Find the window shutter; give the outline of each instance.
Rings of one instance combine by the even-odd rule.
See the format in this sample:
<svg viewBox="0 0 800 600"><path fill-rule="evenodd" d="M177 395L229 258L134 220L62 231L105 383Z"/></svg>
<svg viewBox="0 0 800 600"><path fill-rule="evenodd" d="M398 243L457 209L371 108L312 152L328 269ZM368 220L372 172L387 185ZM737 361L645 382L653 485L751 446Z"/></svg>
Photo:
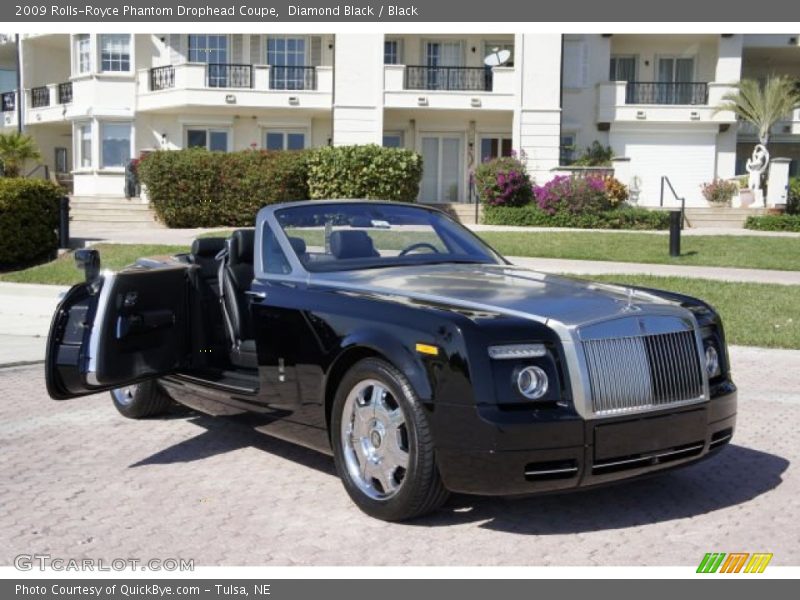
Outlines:
<svg viewBox="0 0 800 600"><path fill-rule="evenodd" d="M262 39L262 35L250 35L250 64L262 64L266 63L266 58L262 51L261 43Z"/></svg>
<svg viewBox="0 0 800 600"><path fill-rule="evenodd" d="M186 62L186 48L187 36L183 34L169 34L170 54L170 60L172 65Z"/></svg>
<svg viewBox="0 0 800 600"><path fill-rule="evenodd" d="M310 41L310 66L318 66L321 64L322 44L322 40L321 36L311 36Z"/></svg>
<svg viewBox="0 0 800 600"><path fill-rule="evenodd" d="M243 35L239 34L234 34L231 41L232 49L232 63L236 64L240 64L244 61L243 52Z"/></svg>
<svg viewBox="0 0 800 600"><path fill-rule="evenodd" d="M566 40L563 46L563 86L566 88L582 88L587 85L588 77L588 45L583 41Z"/></svg>

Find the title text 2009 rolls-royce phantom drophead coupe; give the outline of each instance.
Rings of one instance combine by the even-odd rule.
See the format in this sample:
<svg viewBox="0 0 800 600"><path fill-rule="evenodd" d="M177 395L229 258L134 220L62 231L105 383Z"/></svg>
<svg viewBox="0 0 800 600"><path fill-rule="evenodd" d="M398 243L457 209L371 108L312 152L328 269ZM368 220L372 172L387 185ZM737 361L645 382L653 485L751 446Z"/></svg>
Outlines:
<svg viewBox="0 0 800 600"><path fill-rule="evenodd" d="M61 400L109 389L118 411L133 419L158 414L174 401L213 415L256 412L265 432L331 453L346 490L361 510L380 519L403 520L430 512L443 503L449 491L490 495L512 495L584 488L692 463L722 448L733 436L737 391L731 380L722 323L712 307L696 299L667 292L591 283L515 267L447 215L427 207L371 201L315 201L268 206L258 213L255 229L236 229L228 239L197 239L188 255L145 259L117 273L101 272L96 251L79 251L87 281L70 289L56 310L48 342L46 377L50 396Z"/></svg>

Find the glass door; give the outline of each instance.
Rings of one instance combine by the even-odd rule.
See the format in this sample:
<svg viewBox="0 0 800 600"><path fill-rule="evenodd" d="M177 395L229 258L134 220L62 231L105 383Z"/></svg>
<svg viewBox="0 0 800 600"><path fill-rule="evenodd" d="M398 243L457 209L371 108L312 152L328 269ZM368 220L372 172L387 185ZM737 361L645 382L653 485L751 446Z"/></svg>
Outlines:
<svg viewBox="0 0 800 600"><path fill-rule="evenodd" d="M420 189L420 198L421 202L440 203L448 203L459 202L462 197L463 172L462 151L462 136L453 134L428 134L422 136L423 177Z"/></svg>
<svg viewBox="0 0 800 600"><path fill-rule="evenodd" d="M189 34L188 39L188 62L205 63L207 66L207 86L212 87L228 87L229 68L228 61L228 35L200 34Z"/></svg>
<svg viewBox="0 0 800 600"><path fill-rule="evenodd" d="M306 52L307 48L306 39L302 37L276 36L270 36L267 41L267 63L270 67L270 89L279 90L303 90L312 87L305 85L306 77Z"/></svg>
<svg viewBox="0 0 800 600"><path fill-rule="evenodd" d="M661 57L658 61L658 82L657 103L662 104L693 104L694 76L694 58Z"/></svg>
<svg viewBox="0 0 800 600"><path fill-rule="evenodd" d="M460 69L463 65L463 47L461 42L426 42L425 53L427 72L427 89L436 90L451 90L464 89L458 83L461 76Z"/></svg>

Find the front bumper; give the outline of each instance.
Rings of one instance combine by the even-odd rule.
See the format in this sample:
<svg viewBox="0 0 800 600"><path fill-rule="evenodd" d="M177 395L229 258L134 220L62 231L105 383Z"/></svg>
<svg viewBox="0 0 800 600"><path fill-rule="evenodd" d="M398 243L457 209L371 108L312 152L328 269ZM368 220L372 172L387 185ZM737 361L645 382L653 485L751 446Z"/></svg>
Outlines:
<svg viewBox="0 0 800 600"><path fill-rule="evenodd" d="M735 385L728 383L718 388L710 401L701 404L649 413L586 421L574 414L553 418L524 412L478 411L473 407L438 406L433 414L434 436L437 440L437 461L444 484L450 491L484 495L510 495L531 494L583 488L624 480L693 463L723 448L731 439L735 428L737 399Z"/></svg>

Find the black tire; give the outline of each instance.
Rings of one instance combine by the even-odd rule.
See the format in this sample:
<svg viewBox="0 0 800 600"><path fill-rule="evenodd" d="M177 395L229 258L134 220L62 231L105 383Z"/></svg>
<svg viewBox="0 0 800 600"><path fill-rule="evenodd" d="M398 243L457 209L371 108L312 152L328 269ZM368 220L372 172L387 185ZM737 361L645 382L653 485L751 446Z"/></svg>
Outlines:
<svg viewBox="0 0 800 600"><path fill-rule="evenodd" d="M173 401L167 393L163 391L156 381L150 380L138 384L116 389L110 392L114 406L123 416L133 419L137 419L161 415L167 412Z"/></svg>
<svg viewBox="0 0 800 600"><path fill-rule="evenodd" d="M401 521L416 518L434 511L443 505L449 495L441 480L436 463L434 446L429 424L424 410L414 390L404 374L387 362L376 358L367 358L357 363L345 374L338 387L332 408L331 427L331 438L337 472L351 498L360 509L370 516L387 521ZM407 448L407 466L402 471L402 479L397 490L390 497L377 499L365 492L349 469L343 439L342 427L348 396L361 385L371 380L379 382L391 396L391 402L402 410L404 422L400 429L406 433L403 438ZM353 451L349 451L351 457L357 454Z"/></svg>

